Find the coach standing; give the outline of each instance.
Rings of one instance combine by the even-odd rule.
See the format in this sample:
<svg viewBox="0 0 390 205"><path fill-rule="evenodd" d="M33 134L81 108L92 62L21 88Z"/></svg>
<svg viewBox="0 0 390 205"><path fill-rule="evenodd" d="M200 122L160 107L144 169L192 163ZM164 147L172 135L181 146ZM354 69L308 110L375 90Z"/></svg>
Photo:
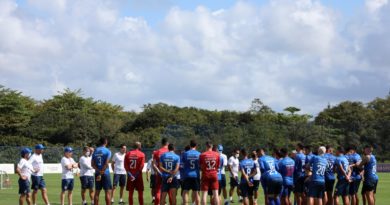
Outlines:
<svg viewBox="0 0 390 205"><path fill-rule="evenodd" d="M39 170L38 172L34 173L32 173L31 178L32 185L31 186L32 191L33 189L32 196L32 204L35 205L36 203L36 198L38 190L39 189L41 190L42 198L46 205L50 204L48 199L46 186L45 182L43 178L43 170L44 170L43 166L44 164L42 155L44 148L45 147L41 144L37 144L35 147L34 154L32 154L29 160L35 170Z"/></svg>
<svg viewBox="0 0 390 205"><path fill-rule="evenodd" d="M134 190L137 190L138 194L138 199L139 205L143 205L144 204L143 199L144 183L143 185L142 171L144 166L145 160L145 155L141 150L141 143L139 142L135 142L134 146L134 150L130 151L125 155L124 162L124 166L127 173L128 178L127 179L127 191L129 191L128 199L129 205L133 205L133 196Z"/></svg>
<svg viewBox="0 0 390 205"><path fill-rule="evenodd" d="M98 205L99 203L99 198L100 192L103 188L105 191L105 199L106 205L111 205L111 194L112 186L110 178L109 164L109 160L111 157L111 152L110 150L106 148L108 144L108 140L105 138L101 138L99 141L99 146L95 151L93 154L92 161L92 166L95 170L95 188L94 205Z"/></svg>

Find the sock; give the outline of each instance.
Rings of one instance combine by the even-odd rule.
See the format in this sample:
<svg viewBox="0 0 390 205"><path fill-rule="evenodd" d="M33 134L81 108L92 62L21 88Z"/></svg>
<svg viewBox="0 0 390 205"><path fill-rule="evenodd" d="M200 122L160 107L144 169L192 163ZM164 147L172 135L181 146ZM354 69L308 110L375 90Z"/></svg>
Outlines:
<svg viewBox="0 0 390 205"><path fill-rule="evenodd" d="M243 199L240 195L239 198L241 201Z"/></svg>
<svg viewBox="0 0 390 205"><path fill-rule="evenodd" d="M120 202L123 202L123 199L121 197Z"/></svg>
<svg viewBox="0 0 390 205"><path fill-rule="evenodd" d="M275 205L280 205L281 204L280 199L278 196L275 200Z"/></svg>
<svg viewBox="0 0 390 205"><path fill-rule="evenodd" d="M232 195L230 198L230 201L234 200L233 199Z"/></svg>

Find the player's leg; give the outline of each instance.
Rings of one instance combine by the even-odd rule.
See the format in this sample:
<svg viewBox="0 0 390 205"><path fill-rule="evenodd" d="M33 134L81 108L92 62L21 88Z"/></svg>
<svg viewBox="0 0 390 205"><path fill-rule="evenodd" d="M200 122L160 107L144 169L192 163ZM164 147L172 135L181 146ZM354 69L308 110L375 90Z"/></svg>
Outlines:
<svg viewBox="0 0 390 205"><path fill-rule="evenodd" d="M124 189L126 184L126 175L120 175L120 179L119 183L120 187L120 199L119 203L123 204L124 203L123 200Z"/></svg>
<svg viewBox="0 0 390 205"><path fill-rule="evenodd" d="M50 204L48 197L46 185L44 178L42 176L40 177L39 178L38 188L40 189L42 198L44 202L46 205Z"/></svg>
<svg viewBox="0 0 390 205"><path fill-rule="evenodd" d="M158 174L155 175L156 183L155 191L156 195L155 193L155 198L154 205L159 205L161 200L161 195L162 195L161 191L162 185L162 179L160 175ZM164 202L165 204L165 201Z"/></svg>
<svg viewBox="0 0 390 205"><path fill-rule="evenodd" d="M113 186L111 195L112 199L111 198L111 203L114 203L115 194L116 188L118 184L119 180L119 175L115 174L113 176Z"/></svg>
<svg viewBox="0 0 390 205"><path fill-rule="evenodd" d="M20 194L19 199L19 205L23 205L25 200L26 200L26 194Z"/></svg>
<svg viewBox="0 0 390 205"><path fill-rule="evenodd" d="M99 205L99 198L101 190L102 189L98 189L96 188L94 196L94 205Z"/></svg>
<svg viewBox="0 0 390 205"><path fill-rule="evenodd" d="M233 203L233 195L236 183L236 179L235 181L234 177L230 177L230 181L229 185L230 183L229 198L232 203Z"/></svg>
<svg viewBox="0 0 390 205"><path fill-rule="evenodd" d="M68 198L68 204L72 205L73 204L72 202L73 196L72 198L73 194L72 195L73 191L72 190L68 190L68 196L67 194Z"/></svg>
<svg viewBox="0 0 390 205"><path fill-rule="evenodd" d="M129 186L128 184L128 190L127 188L128 192L128 203L129 205L133 205L133 199L134 187L133 186Z"/></svg>
<svg viewBox="0 0 390 205"><path fill-rule="evenodd" d="M189 190L183 189L183 193L182 197L183 203L185 205L188 203L189 203Z"/></svg>
<svg viewBox="0 0 390 205"><path fill-rule="evenodd" d="M144 205L144 200L143 196L144 186L142 176L139 179L138 177L137 183L138 199L139 205Z"/></svg>
<svg viewBox="0 0 390 205"><path fill-rule="evenodd" d="M177 192L177 188L172 188L168 191L170 192L171 200L171 205L176 205L176 198Z"/></svg>

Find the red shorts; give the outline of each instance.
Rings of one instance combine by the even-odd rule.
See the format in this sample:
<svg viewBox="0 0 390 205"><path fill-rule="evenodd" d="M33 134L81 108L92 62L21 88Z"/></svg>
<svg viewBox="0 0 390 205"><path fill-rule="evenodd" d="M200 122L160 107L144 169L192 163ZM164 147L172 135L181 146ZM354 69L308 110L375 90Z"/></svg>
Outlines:
<svg viewBox="0 0 390 205"><path fill-rule="evenodd" d="M208 191L209 189L212 190L218 190L219 187L218 178L217 176L206 176L202 175L201 182L201 191Z"/></svg>
<svg viewBox="0 0 390 205"><path fill-rule="evenodd" d="M141 174L139 178L138 176L134 181L131 181L128 177L127 182L127 187L126 185L127 191L131 190L135 190L134 189L138 191L144 191L144 186L142 176Z"/></svg>
<svg viewBox="0 0 390 205"><path fill-rule="evenodd" d="M162 178L159 174L155 174L155 189L157 190L161 190L162 186Z"/></svg>

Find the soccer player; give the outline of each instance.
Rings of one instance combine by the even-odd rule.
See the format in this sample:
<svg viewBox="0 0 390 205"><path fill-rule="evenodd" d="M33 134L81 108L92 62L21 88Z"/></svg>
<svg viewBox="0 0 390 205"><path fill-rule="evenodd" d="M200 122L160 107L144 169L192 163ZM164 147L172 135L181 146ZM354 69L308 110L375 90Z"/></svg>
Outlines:
<svg viewBox="0 0 390 205"><path fill-rule="evenodd" d="M43 164L44 164L42 155L44 148L45 147L41 144L36 144L34 152L31 156L29 160L32 165L35 168L33 169L40 170L36 173L32 173L31 178L32 183L31 188L33 190L32 195L32 204L36 205L36 198L38 191L38 189L41 190L42 199L46 205L50 205L49 200L47 195L47 191L45 181L43 177Z"/></svg>
<svg viewBox="0 0 390 205"><path fill-rule="evenodd" d="M265 196L266 204L271 205L275 204L278 205L280 204L280 200L279 195L281 192L283 183L283 179L279 172L277 171L279 168L276 159L272 157L265 154L265 150L264 149L260 149L259 156L260 156L259 161L260 168L262 175L262 183L265 183L264 188L265 186Z"/></svg>
<svg viewBox="0 0 390 205"><path fill-rule="evenodd" d="M336 158L333 154L333 149L331 146L327 146L326 149L327 149L327 153L323 156L327 159L328 165L325 171L325 189L326 193L324 196L324 204L327 205L333 205L333 193L335 181L334 168L334 166Z"/></svg>
<svg viewBox="0 0 390 205"><path fill-rule="evenodd" d="M257 151L253 151L252 156L251 156L256 166L256 174L253 178L253 195L254 205L258 204L257 203L258 195L258 191L260 183L261 175L260 168L258 160L258 156L256 152Z"/></svg>
<svg viewBox="0 0 390 205"><path fill-rule="evenodd" d="M19 176L18 184L19 186L19 192L18 190L19 196L19 205L23 205L25 200L28 205L31 205L30 190L30 181L31 173L33 172L37 172L40 170L34 170L32 164L28 161L31 154L32 150L28 148L23 148L20 153L21 154L21 158L18 164L17 163L16 171Z"/></svg>
<svg viewBox="0 0 390 205"><path fill-rule="evenodd" d="M342 196L343 201L344 205L349 205L349 192L350 174L349 163L347 159L344 154L345 153L344 148L340 147L338 147L336 151L336 155L337 157L335 161L335 169L337 173L337 179L336 187L334 195L334 204L337 205L339 204L339 196Z"/></svg>
<svg viewBox="0 0 390 205"><path fill-rule="evenodd" d="M350 184L349 190L349 194L351 199L351 205L358 205L359 203L358 191L359 189L362 178L361 174L362 170L363 169L360 169L356 166L353 165L355 165L361 162L362 160L359 154L356 153L356 147L354 146L352 146L348 148L346 156L349 162L350 166L353 166L351 175L351 179L352 181Z"/></svg>
<svg viewBox="0 0 390 205"><path fill-rule="evenodd" d="M185 204L189 203L188 194L191 189L192 191L192 198L195 199L195 204L198 205L200 204L200 197L199 193L200 189L200 175L199 160L200 152L196 150L197 145L196 141L192 140L190 142L190 150L186 152L183 154L184 176L184 181L182 189L183 189L183 204Z"/></svg>
<svg viewBox="0 0 390 205"><path fill-rule="evenodd" d="M72 194L74 186L74 179L73 170L74 168L78 168L78 164L76 163L72 157L73 153L73 149L70 147L65 147L64 150L64 158L63 156L61 160L62 172L62 181L61 185L62 189L61 196L60 194L61 205L65 205L65 194L66 190L68 193L67 198L68 196L68 204L73 204L72 201Z"/></svg>
<svg viewBox="0 0 390 205"><path fill-rule="evenodd" d="M212 191L214 202L212 204L216 205L220 205L218 194L218 187L219 189L218 180L218 175L217 177L218 168L220 164L220 157L218 153L213 151L212 150L213 145L211 142L207 142L206 145L206 151L201 154L199 159L200 161L200 167L202 172L201 181L201 203L202 205L206 205L207 203L207 193L209 189L209 187Z"/></svg>
<svg viewBox="0 0 390 205"><path fill-rule="evenodd" d="M162 174L160 170L159 165L161 155L167 152L168 152L168 140L165 138L164 137L161 141L161 143L162 147L160 149L153 152L153 165L155 172L156 176L155 181L156 181L155 190L155 196L154 205L159 205L160 203L161 196L162 182L162 178L161 174Z"/></svg>
<svg viewBox="0 0 390 205"><path fill-rule="evenodd" d="M284 205L291 205L290 196L294 186L293 180L293 176L295 168L295 163L293 159L292 159L288 156L288 152L286 148L281 148L280 153L282 158L279 162L279 166L280 174L282 175L283 179L283 184L281 196L281 204Z"/></svg>
<svg viewBox="0 0 390 205"><path fill-rule="evenodd" d="M95 189L94 204L97 205L99 204L99 196L102 189L104 189L105 193L105 199L106 205L111 205L111 192L112 186L110 178L109 163L109 161L111 157L111 151L107 148L106 148L108 144L108 140L105 138L101 138L99 141L99 147L97 147L93 154L92 159L92 166L95 170Z"/></svg>
<svg viewBox="0 0 390 205"><path fill-rule="evenodd" d="M126 149L126 145L122 144L120 146L120 151L114 154L111 161L111 167L114 173L113 180L113 187L111 197L111 203L114 203L115 191L119 183L120 191L120 199L119 204L124 204L123 200L123 196L124 188L126 184L126 171L124 165L124 160L127 148Z"/></svg>
<svg viewBox="0 0 390 205"><path fill-rule="evenodd" d="M221 190L222 194L224 198L224 204L226 204L230 201L229 200L227 196L226 181L226 173L225 168L227 165L228 161L227 157L223 152L223 147L220 143L220 145L218 145L218 149L220 156L222 160L221 159L220 169L220 174L219 187Z"/></svg>
<svg viewBox="0 0 390 205"><path fill-rule="evenodd" d="M304 205L306 200L305 199L305 167L306 157L304 153L303 152L304 146L300 143L298 143L296 147L297 154L296 155L295 160L294 179L294 191L295 199L297 203L297 205Z"/></svg>
<svg viewBox="0 0 390 205"><path fill-rule="evenodd" d="M362 190L362 195L364 195L363 199L367 199L368 205L374 205L376 200L375 199L375 195L378 182L378 176L376 172L377 168L377 162L375 156L372 154L373 150L372 146L365 146L364 149L364 154L363 158L361 162L354 165L358 168L363 168L364 166L364 178Z"/></svg>
<svg viewBox="0 0 390 205"><path fill-rule="evenodd" d="M229 194L230 202L233 203L234 203L233 198L234 190L237 186L237 194L241 200L242 197L240 196L239 191L238 185L239 185L238 173L239 171L239 153L240 153L239 149L234 149L233 154L229 159L228 164L228 169L230 173L230 187Z"/></svg>
<svg viewBox="0 0 390 205"><path fill-rule="evenodd" d="M324 193L325 191L325 171L328 165L327 159L324 156L326 149L324 146L322 146L318 148L318 155L313 155L310 160L308 164L306 165L306 169L308 170L312 169L312 171L310 171L311 175L309 175L308 204L311 205L322 205Z"/></svg>
<svg viewBox="0 0 390 205"><path fill-rule="evenodd" d="M241 195L243 198L243 205L252 205L254 204L253 197L254 190L253 189L254 185L253 182L253 178L257 173L256 165L253 160L248 158L248 154L246 150L245 149L241 149L241 154L244 158L240 163L239 168L241 172L241 181L240 183Z"/></svg>
<svg viewBox="0 0 390 205"><path fill-rule="evenodd" d="M145 155L141 150L141 143L139 142L135 142L133 148L134 146L134 150L128 152L125 157L124 160L124 166L127 173L127 191L129 191L128 199L129 203L129 205L133 205L133 195L135 188L138 192L138 199L139 205L143 205L144 204L143 197L144 185L142 175L142 171L144 166L145 160Z"/></svg>
<svg viewBox="0 0 390 205"><path fill-rule="evenodd" d="M179 170L180 161L180 157L174 153L174 145L169 143L168 148L168 152L164 153L160 158L159 167L162 173L162 183L161 198L160 205L165 205L165 200L167 195L171 196L170 203L172 205L176 205L176 196L177 190L179 187L179 182L176 175Z"/></svg>
<svg viewBox="0 0 390 205"><path fill-rule="evenodd" d="M156 178L155 173L153 166L153 158L152 158L148 161L147 165L146 174L146 179L149 183L150 181L150 187L152 199L152 204L154 203L155 197L155 176Z"/></svg>
<svg viewBox="0 0 390 205"><path fill-rule="evenodd" d="M91 202L92 204L94 200L94 171L95 171L91 164L91 152L90 148L87 146L83 148L83 156L80 157L79 162L80 173L81 191L82 205L87 205L87 202L85 194L88 189Z"/></svg>

